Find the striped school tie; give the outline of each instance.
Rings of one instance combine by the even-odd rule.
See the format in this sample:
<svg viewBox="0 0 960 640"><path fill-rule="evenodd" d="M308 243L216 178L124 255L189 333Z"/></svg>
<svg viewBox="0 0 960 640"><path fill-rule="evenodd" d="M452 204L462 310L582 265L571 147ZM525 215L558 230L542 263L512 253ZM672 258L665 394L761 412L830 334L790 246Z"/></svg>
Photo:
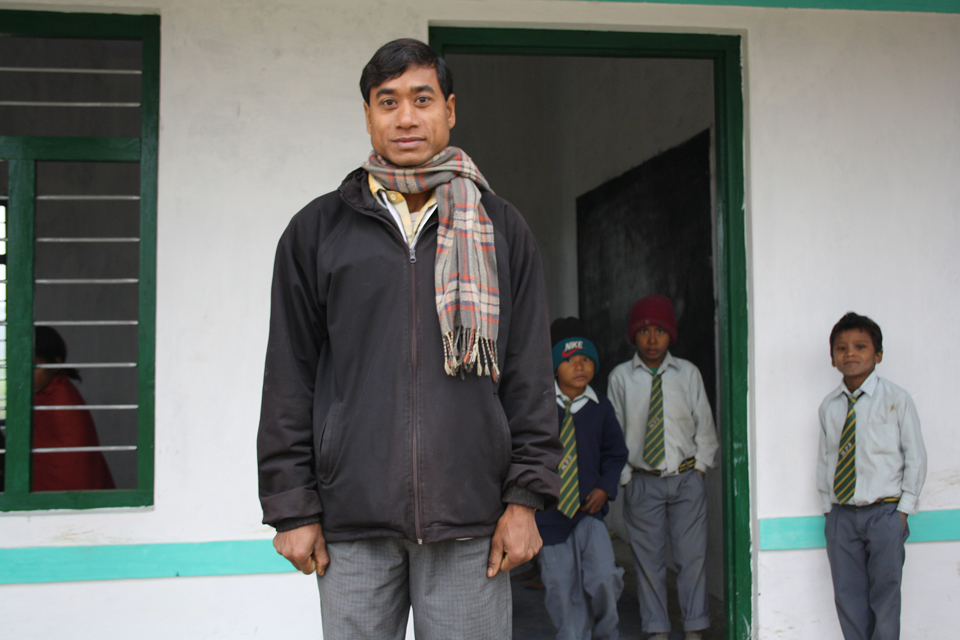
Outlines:
<svg viewBox="0 0 960 640"><path fill-rule="evenodd" d="M660 373L653 376L644 448L644 461L654 469L658 468L665 458L664 429L662 383Z"/></svg>
<svg viewBox="0 0 960 640"><path fill-rule="evenodd" d="M834 482L834 491L839 503L843 504L847 502L853 497L856 484L856 415L854 406L859 397L848 396L848 409L840 440L838 457Z"/></svg>
<svg viewBox="0 0 960 640"><path fill-rule="evenodd" d="M580 494L578 478L578 470L575 428L571 406L572 402L564 399L565 411L560 433L560 438L564 447L564 453L559 469L561 482L560 501L558 505L558 510L569 518L573 518L576 514L580 507Z"/></svg>

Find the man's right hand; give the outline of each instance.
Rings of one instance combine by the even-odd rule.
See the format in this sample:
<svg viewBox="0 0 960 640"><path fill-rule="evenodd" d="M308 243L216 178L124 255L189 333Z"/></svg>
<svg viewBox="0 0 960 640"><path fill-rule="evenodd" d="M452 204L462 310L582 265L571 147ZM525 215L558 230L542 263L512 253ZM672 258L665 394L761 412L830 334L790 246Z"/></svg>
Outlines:
<svg viewBox="0 0 960 640"><path fill-rule="evenodd" d="M310 574L317 570L319 576L323 576L330 560L326 550L326 546L320 523L314 523L276 534L273 544L278 553L289 561L304 574Z"/></svg>

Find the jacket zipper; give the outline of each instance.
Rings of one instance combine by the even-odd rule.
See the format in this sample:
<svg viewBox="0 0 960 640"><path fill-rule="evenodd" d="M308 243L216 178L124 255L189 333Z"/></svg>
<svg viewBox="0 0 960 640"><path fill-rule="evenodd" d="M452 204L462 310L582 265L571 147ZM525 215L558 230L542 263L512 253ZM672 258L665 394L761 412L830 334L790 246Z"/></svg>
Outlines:
<svg viewBox="0 0 960 640"><path fill-rule="evenodd" d="M418 326L416 276L416 264L415 243L419 236L419 233L409 248L411 299L411 360L413 369L412 376L412 428L411 457L414 491L414 508L415 530L418 544L423 544L420 516L420 497L417 448L418 450L418 396L417 384L418 372L417 342Z"/></svg>
<svg viewBox="0 0 960 640"><path fill-rule="evenodd" d="M423 535L420 514L420 488L418 468L418 454L419 409L418 368L418 314L416 276L417 269L416 246L423 230L431 223L426 219L420 226L415 235L413 240L408 246L409 253L411 297L411 360L413 367L413 383L411 460L414 486L414 507L415 529L418 544L423 545Z"/></svg>
<svg viewBox="0 0 960 640"><path fill-rule="evenodd" d="M423 545L423 533L421 528L419 479L417 450L418 444L418 391L415 385L418 373L417 342L417 328L418 324L416 284L416 252L415 247L422 233L431 222L429 219L423 222L415 235L413 242L408 244L404 236L394 223L364 210L351 203L341 195L341 199L349 206L360 213L381 220L408 249L411 295L411 356L413 368L412 376L413 390L411 436L411 456L413 483L414 505L414 520L416 540L419 545ZM434 216L435 211L429 215Z"/></svg>

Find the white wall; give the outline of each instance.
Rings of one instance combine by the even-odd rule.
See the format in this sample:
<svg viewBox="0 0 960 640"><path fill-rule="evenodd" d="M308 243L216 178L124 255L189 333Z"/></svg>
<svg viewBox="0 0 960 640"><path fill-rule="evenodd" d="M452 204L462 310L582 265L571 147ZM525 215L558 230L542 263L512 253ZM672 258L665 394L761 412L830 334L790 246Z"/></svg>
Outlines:
<svg viewBox="0 0 960 640"><path fill-rule="evenodd" d="M826 356L830 326L849 308L875 317L888 335L881 373L915 393L931 463L922 509L960 509L960 488L951 401L960 380L957 359L960 214L960 16L537 0L381 0L200 3L186 0L98 0L94 10L159 11L163 18L159 197L156 506L112 513L5 515L0 520L6 547L248 539L271 535L258 521L254 447L272 255L276 240L290 216L313 196L335 187L368 151L356 82L361 68L378 44L398 36L427 37L428 25L517 26L736 33L744 36L751 367L750 391L754 513L761 518L815 514L816 404L839 381ZM23 630L66 592L86 611L116 617L119 630L146 609L152 621L162 612L186 611L198 624L176 634L181 637L241 637L245 634L316 636L314 583L293 576L232 578L184 579L72 585L0 587L4 623ZM832 637L835 623L822 551L758 552L756 626L761 638ZM904 638L952 637L960 583L955 563L960 543L910 544L905 583ZM5 8L77 8L76 0L2 4ZM140 608L113 607L114 596L136 592ZM205 593L221 588L238 598L227 602ZM43 623L73 631L73 622Z"/></svg>
<svg viewBox="0 0 960 640"><path fill-rule="evenodd" d="M800 639L843 638L834 606L829 566L824 549L765 552L760 555L758 576L761 590L758 632L758 638L791 638ZM950 627L956 623L956 591L960 569L960 542L928 542L907 545L903 577L901 625L901 637L910 640L940 640L956 636Z"/></svg>

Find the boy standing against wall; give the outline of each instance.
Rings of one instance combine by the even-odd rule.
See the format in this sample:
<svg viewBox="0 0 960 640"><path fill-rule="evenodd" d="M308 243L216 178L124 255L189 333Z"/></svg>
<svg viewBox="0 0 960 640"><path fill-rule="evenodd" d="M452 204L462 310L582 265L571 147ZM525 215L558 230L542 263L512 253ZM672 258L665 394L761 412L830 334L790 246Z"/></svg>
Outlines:
<svg viewBox="0 0 960 640"><path fill-rule="evenodd" d="M904 558L904 543L909 535L907 515L917 513L919 496L926 475L926 457L917 411L909 393L877 375L874 367L882 361L882 331L872 319L850 312L833 327L830 338L832 364L843 374L843 383L823 400L819 412L821 426L818 465L818 488L826 515L825 533L840 626L846 640L895 640L899 638L901 603L900 591Z"/></svg>
<svg viewBox="0 0 960 640"><path fill-rule="evenodd" d="M537 525L544 544L540 552L541 577L545 587L545 603L551 619L558 629L557 640L616 640L619 636L617 602L623 588L623 569L616 566L612 544L603 519L609 510L608 501L615 499L627 452L622 433L610 402L590 387L598 359L597 349L585 336L577 318L562 318L551 324L557 408L564 454L560 464L561 496L558 508L536 514Z"/></svg>
<svg viewBox="0 0 960 640"><path fill-rule="evenodd" d="M709 626L705 563L707 533L704 477L706 469L712 466L719 446L710 406L699 370L691 362L672 356L667 349L677 340L677 327L672 302L662 294L640 298L631 309L628 337L637 348L636 356L612 370L607 391L626 436L629 457L620 479L624 486L624 517L637 569L639 601L643 632L655 634L648 640L667 640L670 629L666 588L666 539L670 535L673 559L678 569L677 582L686 640L701 639L701 631Z"/></svg>

